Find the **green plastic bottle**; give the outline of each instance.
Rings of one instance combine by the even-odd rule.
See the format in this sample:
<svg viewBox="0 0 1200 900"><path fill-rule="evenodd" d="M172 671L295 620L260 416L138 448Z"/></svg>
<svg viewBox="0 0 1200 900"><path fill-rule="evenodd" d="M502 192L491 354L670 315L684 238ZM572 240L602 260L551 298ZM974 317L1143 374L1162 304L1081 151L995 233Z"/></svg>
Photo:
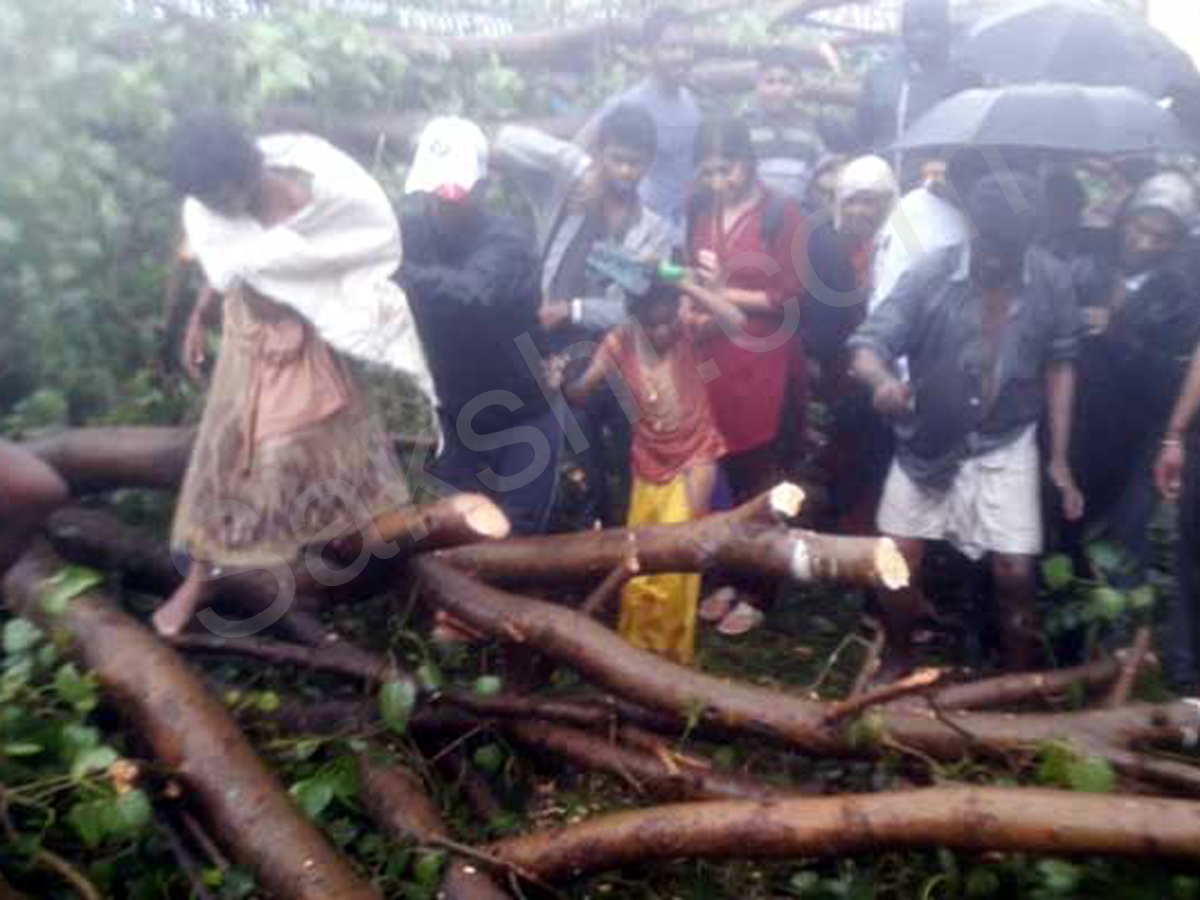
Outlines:
<svg viewBox="0 0 1200 900"><path fill-rule="evenodd" d="M658 264L657 273L658 278L665 282L676 283L680 282L686 277L686 268L679 264L664 260Z"/></svg>

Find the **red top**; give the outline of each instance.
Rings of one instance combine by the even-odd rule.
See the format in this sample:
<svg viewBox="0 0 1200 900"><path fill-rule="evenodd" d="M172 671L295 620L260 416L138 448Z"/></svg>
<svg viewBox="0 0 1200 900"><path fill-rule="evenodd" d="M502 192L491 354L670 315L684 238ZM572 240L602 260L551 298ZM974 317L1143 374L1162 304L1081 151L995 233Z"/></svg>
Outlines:
<svg viewBox="0 0 1200 900"><path fill-rule="evenodd" d="M725 453L725 442L716 426L706 387L698 370L699 364L694 336L686 325L682 325L683 333L667 352L656 360L655 354L639 351L640 331L622 328L604 341L642 414L632 425L631 467L637 478L663 484L690 468L719 460Z"/></svg>
<svg viewBox="0 0 1200 900"><path fill-rule="evenodd" d="M759 348L738 346L722 331L699 348L701 362L711 359L721 373L707 384L716 420L732 454L744 452L769 443L778 434L789 366L799 364L802 351L798 329L785 339L784 303L800 304L802 295L801 266L792 253L803 253L800 209L794 202L777 197L770 199L765 195L721 235L717 218L709 212L698 216L692 227L689 251L694 263L702 249L714 251L731 288L767 292L775 311L768 313L751 313L744 327L747 335L759 338L778 337ZM768 204L779 204L781 215L769 242L762 232Z"/></svg>

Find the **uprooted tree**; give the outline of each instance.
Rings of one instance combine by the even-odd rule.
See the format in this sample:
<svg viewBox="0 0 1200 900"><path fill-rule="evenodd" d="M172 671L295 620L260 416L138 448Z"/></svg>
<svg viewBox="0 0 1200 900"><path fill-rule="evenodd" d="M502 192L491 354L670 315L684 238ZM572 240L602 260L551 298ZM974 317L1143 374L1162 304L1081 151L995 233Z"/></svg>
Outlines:
<svg viewBox="0 0 1200 900"><path fill-rule="evenodd" d="M696 569L721 580L862 585L903 583L908 573L887 540L834 538L788 527L803 493L784 485L739 509L688 525L511 539L502 513L485 498L463 497L397 512L380 522L375 539L393 539L401 549L366 576L367 588L325 590L317 606L295 611L302 625L242 639L190 632L166 644L121 607L119 596L93 577L72 584L67 561L100 567L121 585L161 597L179 582L163 543L101 511L66 510L49 522L46 538L11 571L3 587L10 612L40 626L96 681L116 725L133 730L141 759L129 776L167 827L190 821L179 842L183 860L216 852L251 869L263 889L279 897L378 897L370 881L305 815L316 801L307 789L286 791L244 728L317 741L355 734L357 804L377 827L382 848L418 847L427 880L446 861L442 889L449 898L500 898L613 869L678 859L817 858L888 849L948 848L964 851L1200 860L1200 769L1186 757L1200 726L1195 704L1105 701L1148 661L1144 646L1072 669L959 683L941 671L826 701L682 667L625 644L605 622L619 585L639 573ZM442 779L459 786L483 820L505 813L478 766L490 762L479 734L500 735L542 769L599 773L642 802L668 801L471 844L462 842L438 808ZM501 692L440 683L372 642L351 640L321 623L366 592L400 584L394 603L418 601L504 649L498 666L511 687ZM132 484L168 487L179 477L178 452L186 432L78 431L32 445L81 492ZM723 747L739 742L779 756L874 761L906 773L894 789L841 791L835 783L726 770L714 762ZM259 671L307 672L317 679L306 695L250 711L222 702L205 673L213 660L250 660ZM1018 786L1048 755L1093 794ZM261 608L269 584L231 577L221 601L244 614ZM968 760L1003 773L1007 788L947 775ZM17 835L21 797L5 787L0 817ZM571 693L546 689L552 668L575 673ZM1063 710L1064 696L1098 696L1099 706ZM402 731L410 742L401 757L389 743Z"/></svg>

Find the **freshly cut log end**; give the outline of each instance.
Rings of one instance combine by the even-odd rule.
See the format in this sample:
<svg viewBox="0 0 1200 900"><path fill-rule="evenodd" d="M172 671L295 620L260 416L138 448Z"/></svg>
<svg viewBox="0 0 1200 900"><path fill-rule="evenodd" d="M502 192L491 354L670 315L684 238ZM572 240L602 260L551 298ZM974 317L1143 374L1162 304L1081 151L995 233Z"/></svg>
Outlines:
<svg viewBox="0 0 1200 900"><path fill-rule="evenodd" d="M891 538L882 538L877 543L875 553L875 564L879 581L883 587L889 590L898 590L909 586L911 575L907 562Z"/></svg>
<svg viewBox="0 0 1200 900"><path fill-rule="evenodd" d="M511 533L511 524L502 510L488 498L477 494L463 494L452 498L449 502L452 508L459 512L463 519L465 525L483 539L504 539Z"/></svg>
<svg viewBox="0 0 1200 900"><path fill-rule="evenodd" d="M791 482L783 482L769 492L769 503L771 511L778 519L783 520L793 519L799 515L806 495L801 487Z"/></svg>

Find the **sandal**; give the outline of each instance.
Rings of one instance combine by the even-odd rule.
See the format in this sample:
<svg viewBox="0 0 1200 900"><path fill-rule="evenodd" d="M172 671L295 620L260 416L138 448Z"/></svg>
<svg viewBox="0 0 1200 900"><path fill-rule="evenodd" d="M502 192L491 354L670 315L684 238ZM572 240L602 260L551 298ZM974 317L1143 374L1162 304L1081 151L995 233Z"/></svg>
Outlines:
<svg viewBox="0 0 1200 900"><path fill-rule="evenodd" d="M723 586L710 593L700 604L698 608L698 616L700 620L709 623L717 623L727 616L734 608L737 597L737 590L730 586Z"/></svg>
<svg viewBox="0 0 1200 900"><path fill-rule="evenodd" d="M743 635L758 627L765 619L764 613L754 606L744 601L739 601L732 611L723 618L717 626L717 631L723 635L731 637Z"/></svg>

